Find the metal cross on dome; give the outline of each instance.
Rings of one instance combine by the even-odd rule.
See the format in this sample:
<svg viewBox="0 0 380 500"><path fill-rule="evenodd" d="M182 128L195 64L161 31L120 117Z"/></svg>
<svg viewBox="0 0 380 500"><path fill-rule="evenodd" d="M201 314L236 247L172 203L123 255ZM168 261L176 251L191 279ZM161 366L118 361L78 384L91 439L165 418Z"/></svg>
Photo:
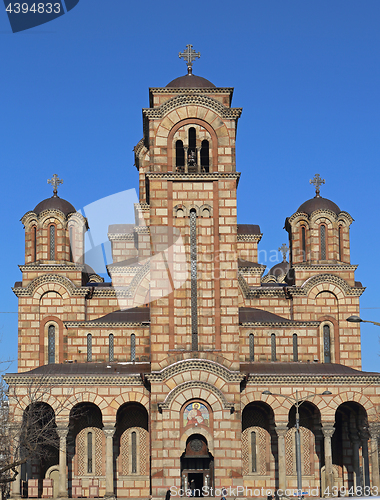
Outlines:
<svg viewBox="0 0 380 500"><path fill-rule="evenodd" d="M200 52L196 53L193 49L191 44L187 44L184 52L179 52L179 58L183 58L185 61L187 65L188 70L188 74L192 74L192 66L193 60L194 62L196 58L200 58L201 55Z"/></svg>
<svg viewBox="0 0 380 500"><path fill-rule="evenodd" d="M325 184L325 179L321 179L320 174L315 174L314 179L310 179L310 184L312 184L315 186L316 190L316 197L320 197L320 189L319 189L322 184Z"/></svg>
<svg viewBox="0 0 380 500"><path fill-rule="evenodd" d="M60 184L63 184L63 180L58 178L58 174L54 174L52 178L47 180L47 183L52 185L53 187L53 195L56 196L57 196L57 189Z"/></svg>
<svg viewBox="0 0 380 500"><path fill-rule="evenodd" d="M290 250L284 242L281 247L278 248L278 251L282 253L283 257L283 262L287 261L286 260L287 252Z"/></svg>

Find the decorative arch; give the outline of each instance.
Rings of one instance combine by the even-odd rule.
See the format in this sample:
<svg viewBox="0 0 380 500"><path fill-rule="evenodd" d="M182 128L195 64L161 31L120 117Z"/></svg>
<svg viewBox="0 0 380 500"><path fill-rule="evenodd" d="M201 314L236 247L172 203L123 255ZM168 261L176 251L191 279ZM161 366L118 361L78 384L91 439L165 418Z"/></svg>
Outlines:
<svg viewBox="0 0 380 500"><path fill-rule="evenodd" d="M342 300L345 295L351 295L354 289L342 278L338 276L329 274L322 274L310 278L305 281L302 287L311 299L315 299L318 294L323 291L329 291L335 295L338 300Z"/></svg>
<svg viewBox="0 0 380 500"><path fill-rule="evenodd" d="M180 450L184 450L186 448L186 444L189 437L195 433L200 434L204 437L206 438L208 446L210 453L214 455L214 441L213 436L207 429L203 428L196 427L192 427L185 430L182 434L180 438Z"/></svg>
<svg viewBox="0 0 380 500"><path fill-rule="evenodd" d="M183 395L184 400L195 399L199 398L207 400L215 412L214 405L219 406L221 410L222 408L232 410L234 409L234 404L227 401L225 396L221 390L209 383L201 381L190 381L179 385L170 391L163 403L159 403L159 407L161 410L166 409L172 409L172 405L180 394L188 390L191 391L190 397ZM199 389L199 395L196 395L194 389ZM214 402L210 401L210 396L214 396ZM183 403L176 401L182 408Z"/></svg>
<svg viewBox="0 0 380 500"><path fill-rule="evenodd" d="M42 295L48 291L54 291L60 294L63 299L67 299L73 294L76 289L75 285L66 277L59 275L49 274L34 279L26 288L26 295L32 296L36 299L40 299Z"/></svg>
<svg viewBox="0 0 380 500"><path fill-rule="evenodd" d="M347 391L347 392L339 394L333 397L329 405L330 411L336 412L337 409L341 404L354 401L363 407L367 414L368 418L372 417L373 421L376 421L377 414L376 407L368 397L363 394L359 392L351 391Z"/></svg>

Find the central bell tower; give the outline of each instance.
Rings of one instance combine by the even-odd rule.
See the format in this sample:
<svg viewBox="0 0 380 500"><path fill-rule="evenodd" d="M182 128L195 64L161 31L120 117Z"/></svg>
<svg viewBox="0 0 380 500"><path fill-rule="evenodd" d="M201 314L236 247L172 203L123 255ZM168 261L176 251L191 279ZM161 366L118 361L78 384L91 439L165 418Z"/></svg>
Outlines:
<svg viewBox="0 0 380 500"><path fill-rule="evenodd" d="M239 345L236 192L240 174L236 172L235 145L237 122L242 110L231 106L233 89L217 87L206 79L192 74L192 63L199 55L190 46L180 55L187 63L189 73L172 81L165 88L150 88L150 108L143 109L144 137L135 148L136 165L139 171L139 193L140 203L137 209L139 218L149 229L150 235L140 231L138 244L140 255L150 245L152 255L163 250L166 264L151 262L151 354L152 370L160 369L169 357L203 356L205 352L224 357L231 369L239 369L238 349ZM169 276L168 289L163 290L163 279L167 272ZM182 238L181 252L173 244L178 237Z"/></svg>

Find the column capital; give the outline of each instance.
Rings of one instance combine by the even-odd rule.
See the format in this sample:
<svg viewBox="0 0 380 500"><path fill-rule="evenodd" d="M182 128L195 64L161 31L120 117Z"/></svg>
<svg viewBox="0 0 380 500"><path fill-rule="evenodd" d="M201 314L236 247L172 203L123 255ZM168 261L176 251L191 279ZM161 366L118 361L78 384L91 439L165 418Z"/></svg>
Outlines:
<svg viewBox="0 0 380 500"><path fill-rule="evenodd" d="M68 425L58 425L56 429L57 435L58 433L59 438L63 439L67 437L69 430L69 429Z"/></svg>
<svg viewBox="0 0 380 500"><path fill-rule="evenodd" d="M286 423L280 423L275 426L275 431L278 437L284 437L288 431L289 429Z"/></svg>
<svg viewBox="0 0 380 500"><path fill-rule="evenodd" d="M325 438L331 438L333 435L335 431L335 427L334 427L333 423L324 423L326 424L322 424L322 432Z"/></svg>
<svg viewBox="0 0 380 500"><path fill-rule="evenodd" d="M113 437L114 433L115 433L116 429L115 427L111 425L108 425L103 427L103 431L106 437Z"/></svg>

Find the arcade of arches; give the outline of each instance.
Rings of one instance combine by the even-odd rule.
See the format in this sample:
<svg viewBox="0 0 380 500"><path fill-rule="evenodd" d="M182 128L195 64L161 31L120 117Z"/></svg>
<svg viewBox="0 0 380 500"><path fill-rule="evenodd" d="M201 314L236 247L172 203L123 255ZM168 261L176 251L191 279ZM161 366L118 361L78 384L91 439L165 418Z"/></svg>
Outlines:
<svg viewBox="0 0 380 500"><path fill-rule="evenodd" d="M236 169L236 129L242 109L231 107L233 88L216 86L190 72L162 87L149 88L149 107L143 109L143 137L134 149L139 181L139 202L134 206L135 224L111 224L108 230L113 263L107 266L108 282L86 263L84 256L87 219L68 202L58 196L59 177L52 176L53 195L22 216L25 233L25 263L21 265L22 279L12 288L19 301L18 373L8 375L10 412L15 429L18 425L25 436L43 428L50 439L41 441L41 451L25 461L12 485L12 497L42 497L163 499L169 487L197 490L204 488L296 488L296 482L294 395L305 401L299 406L303 486L327 495L336 486L343 492L359 492L362 487L379 488L379 456L380 374L362 372L360 324L346 322L346 318L360 313L359 299L365 289L355 278L357 266L350 261L350 214L320 195L321 177L314 176L315 196L302 203L305 193L292 192L293 200L299 199L292 215L286 217L282 261L269 268L259 263L258 246L262 236L259 225L237 223L237 192L240 174ZM252 185L251 210L243 218L263 216L264 209L255 205L256 185ZM33 425L25 426L35 412L39 417ZM312 189L305 178L305 189Z"/></svg>

